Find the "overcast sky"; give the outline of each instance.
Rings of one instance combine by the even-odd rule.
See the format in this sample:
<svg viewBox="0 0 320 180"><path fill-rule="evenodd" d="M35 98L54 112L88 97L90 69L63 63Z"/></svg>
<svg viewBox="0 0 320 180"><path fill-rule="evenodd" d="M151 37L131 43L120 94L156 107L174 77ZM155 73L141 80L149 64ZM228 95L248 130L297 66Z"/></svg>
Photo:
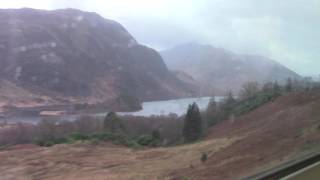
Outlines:
<svg viewBox="0 0 320 180"><path fill-rule="evenodd" d="M54 9L71 7L89 11L94 11L107 18L115 20L119 22L126 27L129 31L139 42L160 50L172 47L181 43L194 42L205 43L231 50L238 53L255 54L263 55L275 59L295 71L303 75L315 75L320 74L320 0L0 0L0 8L16 8L27 7L43 9Z"/></svg>

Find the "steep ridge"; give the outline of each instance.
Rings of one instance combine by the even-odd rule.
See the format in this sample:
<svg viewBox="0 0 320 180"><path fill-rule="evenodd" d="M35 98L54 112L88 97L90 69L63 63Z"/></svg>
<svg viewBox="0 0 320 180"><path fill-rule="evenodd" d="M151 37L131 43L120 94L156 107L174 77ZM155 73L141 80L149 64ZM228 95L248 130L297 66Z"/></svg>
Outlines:
<svg viewBox="0 0 320 180"><path fill-rule="evenodd" d="M102 17L95 13L85 12L74 9L67 9L50 11L30 9L1 9L0 14L0 74L2 78L24 89L41 89L48 94L55 93L67 99L73 98L86 103L111 102L120 97L132 97L142 100L155 100L173 98L192 95L192 91L189 86L180 81L168 70L161 57L155 50L139 44L127 31L123 26L116 22Z"/></svg>

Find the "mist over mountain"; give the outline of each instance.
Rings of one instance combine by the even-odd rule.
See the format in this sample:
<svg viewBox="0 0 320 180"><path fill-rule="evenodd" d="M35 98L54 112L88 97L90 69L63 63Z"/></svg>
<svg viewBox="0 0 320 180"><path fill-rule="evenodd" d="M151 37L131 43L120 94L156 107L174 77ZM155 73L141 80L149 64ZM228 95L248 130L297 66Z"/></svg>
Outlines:
<svg viewBox="0 0 320 180"><path fill-rule="evenodd" d="M160 56L155 50L139 44L122 25L114 21L106 19L95 13L84 12L76 9L67 9L50 11L30 9L9 9L0 11L0 73L2 79L23 89L27 89L31 93L39 94L51 97L70 97L74 100L90 103L112 102L121 97L131 97L143 100L155 100L190 96L192 92L188 85L178 80L168 69Z"/></svg>
<svg viewBox="0 0 320 180"><path fill-rule="evenodd" d="M244 55L236 54L230 51L220 48L216 48L210 45L203 45L195 43L187 43L161 52L161 54L169 68L175 70L182 71L192 76L200 84L199 87L201 92L206 95L215 94L223 94L230 90L235 92L239 90L242 84L249 81L257 81L261 83L271 81L276 81L283 82L288 78L299 78L300 76L296 73L282 65L266 57L251 55Z"/></svg>

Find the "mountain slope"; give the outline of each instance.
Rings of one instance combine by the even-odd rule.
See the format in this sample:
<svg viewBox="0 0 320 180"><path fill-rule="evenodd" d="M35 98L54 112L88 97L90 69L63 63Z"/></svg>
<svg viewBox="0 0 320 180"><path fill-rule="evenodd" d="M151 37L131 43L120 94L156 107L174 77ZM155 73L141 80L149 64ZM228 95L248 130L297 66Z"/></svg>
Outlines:
<svg viewBox="0 0 320 180"><path fill-rule="evenodd" d="M161 54L169 68L175 70L183 71L194 77L194 79L200 83L202 93L207 94L213 93L218 94L223 94L228 90L238 91L243 83L250 81L256 81L260 82L273 81L277 80L282 82L289 77L295 78L299 77L299 75L276 62L270 59L261 56L245 55L239 55L223 49L213 47L209 45L203 45L192 43L178 46L168 50L162 51Z"/></svg>
<svg viewBox="0 0 320 180"><path fill-rule="evenodd" d="M188 87L169 72L160 55L154 50L139 44L119 23L106 19L96 14L73 9L69 9L49 11L29 9L9 9L0 11L0 73L1 77L23 88L37 88L66 97L75 97L89 103L104 102L110 102L120 96L131 96L143 100L157 100L191 95Z"/></svg>
<svg viewBox="0 0 320 180"><path fill-rule="evenodd" d="M212 176L212 179L236 179L233 177L246 177L264 171L291 160L299 158L314 152L318 152L320 147L319 145L320 139L319 129L320 121L320 112L316 110L320 107L320 92L312 91L314 92L293 93L277 98L274 102L270 102L242 116L236 118L232 121L225 121L209 129L206 139L212 139L242 137L243 138L217 154L210 153L208 160L203 166L191 170L187 168L176 172L180 176L194 177L194 179L207 179Z"/></svg>

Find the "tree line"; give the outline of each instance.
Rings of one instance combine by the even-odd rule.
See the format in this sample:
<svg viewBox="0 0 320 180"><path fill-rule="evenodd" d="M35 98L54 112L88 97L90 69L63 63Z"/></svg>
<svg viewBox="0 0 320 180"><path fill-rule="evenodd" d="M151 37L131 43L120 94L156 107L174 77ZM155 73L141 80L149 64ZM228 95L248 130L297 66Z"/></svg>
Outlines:
<svg viewBox="0 0 320 180"><path fill-rule="evenodd" d="M205 126L212 126L222 121L230 119L232 120L235 117L243 114L253 110L268 102L272 101L278 97L290 93L295 92L314 91L320 91L320 82L314 81L310 78L294 79L288 78L285 83L280 84L278 81L271 82L267 82L261 85L257 82L254 81L243 84L242 88L238 95L239 96L235 96L232 91L229 91L223 100L219 102L216 101L214 97L210 99L207 108L205 112L200 112L200 111L196 103L189 105L186 115L184 119L184 123L183 134L184 142L191 142L195 141L201 137L207 127Z"/></svg>

